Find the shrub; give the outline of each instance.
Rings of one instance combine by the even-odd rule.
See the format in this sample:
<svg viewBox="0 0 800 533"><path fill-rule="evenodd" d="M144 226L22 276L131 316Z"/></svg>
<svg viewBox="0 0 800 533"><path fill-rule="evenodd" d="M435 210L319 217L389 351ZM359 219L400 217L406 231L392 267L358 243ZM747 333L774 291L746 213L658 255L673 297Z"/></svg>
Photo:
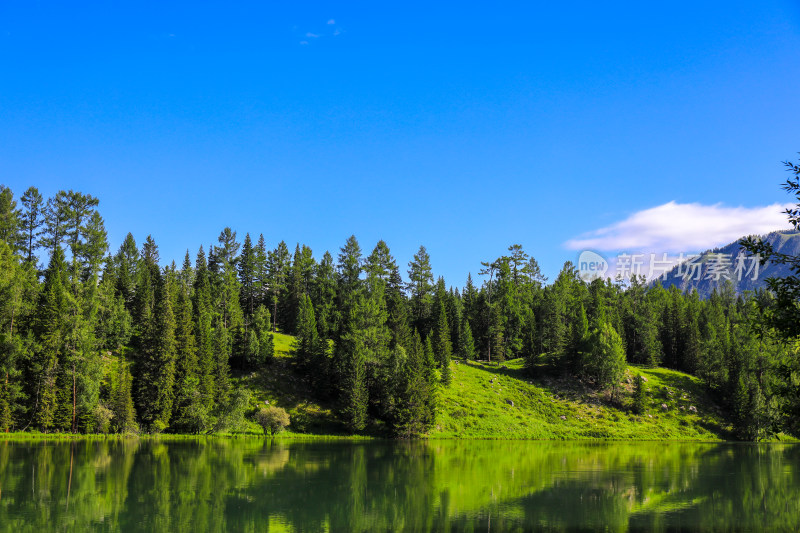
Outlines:
<svg viewBox="0 0 800 533"><path fill-rule="evenodd" d="M265 434L273 434L283 431L290 423L290 418L287 412L282 408L272 406L262 408L256 412L255 417L256 422L262 426Z"/></svg>
<svg viewBox="0 0 800 533"><path fill-rule="evenodd" d="M237 388L231 395L227 403L222 407L221 412L214 429L218 432L228 432L235 433L244 431L246 429L245 416L250 400L250 394L248 390L241 388Z"/></svg>

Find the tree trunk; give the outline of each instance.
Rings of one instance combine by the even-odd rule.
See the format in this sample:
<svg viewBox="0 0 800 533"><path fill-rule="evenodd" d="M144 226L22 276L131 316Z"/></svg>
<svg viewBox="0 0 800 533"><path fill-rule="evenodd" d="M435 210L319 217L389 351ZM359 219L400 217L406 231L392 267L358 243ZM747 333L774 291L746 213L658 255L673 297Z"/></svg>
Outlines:
<svg viewBox="0 0 800 533"><path fill-rule="evenodd" d="M72 433L76 433L76 382L75 365L73 361L73 384L72 397L73 401L72 412Z"/></svg>

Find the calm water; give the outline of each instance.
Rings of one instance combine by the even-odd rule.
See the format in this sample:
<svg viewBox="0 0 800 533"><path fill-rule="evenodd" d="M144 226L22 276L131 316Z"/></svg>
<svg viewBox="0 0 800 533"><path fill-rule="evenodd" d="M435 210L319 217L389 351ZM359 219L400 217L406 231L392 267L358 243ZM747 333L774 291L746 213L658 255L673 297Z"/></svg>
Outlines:
<svg viewBox="0 0 800 533"><path fill-rule="evenodd" d="M612 443L604 444L486 441L277 443L255 439L163 443L142 441L55 443L0 443L0 531L106 530L111 531L387 531L519 531L538 530L675 531L800 530L800 445L716 445L660 443Z"/></svg>

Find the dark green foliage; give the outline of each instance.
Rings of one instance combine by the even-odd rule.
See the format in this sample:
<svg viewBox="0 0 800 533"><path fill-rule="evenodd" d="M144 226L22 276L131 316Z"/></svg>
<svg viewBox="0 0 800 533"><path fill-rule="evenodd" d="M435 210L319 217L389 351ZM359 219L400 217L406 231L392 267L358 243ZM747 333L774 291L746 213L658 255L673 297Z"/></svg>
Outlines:
<svg viewBox="0 0 800 533"><path fill-rule="evenodd" d="M433 278L429 255L424 246L421 246L409 264L408 277L409 275L408 289L410 293L410 306L411 326L423 336L427 336L431 326L432 288Z"/></svg>
<svg viewBox="0 0 800 533"><path fill-rule="evenodd" d="M440 306L440 310L435 329L435 354L438 366L441 372L441 381L445 386L450 384L452 377L450 366L452 355L452 345L450 337L450 331L444 306Z"/></svg>
<svg viewBox="0 0 800 533"><path fill-rule="evenodd" d="M143 340L141 352L137 360L137 375L139 376L136 389L136 406L142 423L152 431L159 432L168 427L171 418L174 398L177 350L175 334L176 325L173 307L173 297L174 283L171 273L167 272L157 280L156 301L152 326Z"/></svg>
<svg viewBox="0 0 800 533"><path fill-rule="evenodd" d="M330 253L326 251L316 269L316 272L312 286L312 298L315 308L315 316L317 321L319 334L322 338L329 339L333 337L336 318L335 308L336 300L337 279L332 257Z"/></svg>
<svg viewBox="0 0 800 533"><path fill-rule="evenodd" d="M418 333L414 332L403 371L398 382L398 405L395 417L394 430L398 436L408 438L424 434L432 427L435 418L436 400L436 385L427 361L425 351Z"/></svg>
<svg viewBox="0 0 800 533"><path fill-rule="evenodd" d="M240 293L241 301L241 306L246 316L250 317L253 313L255 309L257 298L256 273L257 265L257 252L253 247L249 232L245 237L242 248L242 252L237 265L238 272L241 289Z"/></svg>
<svg viewBox="0 0 800 533"><path fill-rule="evenodd" d="M248 390L241 388L236 388L230 395L219 407L219 416L214 428L216 431L236 433L242 432L246 426L246 414L249 408L250 394Z"/></svg>
<svg viewBox="0 0 800 533"><path fill-rule="evenodd" d="M590 334L588 338L588 350L584 355L583 372L601 389L611 388L615 396L624 373L626 362L624 347L619 335L609 323L605 321L600 323Z"/></svg>
<svg viewBox="0 0 800 533"><path fill-rule="evenodd" d="M268 294L272 307L273 331L279 326L285 327L283 312L279 313L279 307L286 292L289 272L290 268L290 258L288 249L285 242L281 241L275 250L269 252L267 262L267 285L269 289Z"/></svg>
<svg viewBox="0 0 800 533"><path fill-rule="evenodd" d="M324 375L327 370L325 363L325 341L320 339L317 328L313 305L309 296L304 294L300 303L297 321L297 334L294 343L294 351L299 363L312 378L318 376Z"/></svg>
<svg viewBox="0 0 800 533"><path fill-rule="evenodd" d="M32 380L29 384L29 391L33 424L45 432L53 428L58 407L57 399L59 395L58 378L66 349L66 337L68 333L68 315L71 297L66 288L67 282L63 250L56 246L45 274L45 279L34 322L34 329L37 339L38 348L31 362L30 373Z"/></svg>
<svg viewBox="0 0 800 533"><path fill-rule="evenodd" d="M0 185L0 240L4 241L15 252L19 251L24 245L24 234L20 230L24 230L21 218L21 214L13 197L13 193L10 188Z"/></svg>
<svg viewBox="0 0 800 533"><path fill-rule="evenodd" d="M195 268L194 291L193 295L194 329L197 354L197 375L199 383L200 396L206 411L213 411L216 405L217 391L215 375L216 364L213 323L213 313L210 276L202 246L198 251Z"/></svg>
<svg viewBox="0 0 800 533"><path fill-rule="evenodd" d="M342 354L340 358L342 366L340 371L342 383L342 412L345 422L353 432L363 430L367 422L368 391L367 387L366 362L367 355L363 337L359 333L354 325L348 325L344 331L340 341ZM356 320L353 316L348 322L354 324ZM355 309L351 314L356 313Z"/></svg>
<svg viewBox="0 0 800 533"><path fill-rule="evenodd" d="M112 395L111 411L113 412L112 425L113 430L118 433L134 433L138 432L138 428L132 393L132 377L130 371L124 362L120 360L117 365L116 383Z"/></svg>
<svg viewBox="0 0 800 533"><path fill-rule="evenodd" d="M44 223L43 215L44 203L44 199L36 187L29 187L20 198L22 205L22 210L20 218L21 229L23 233L24 249L28 263L34 263L34 254L40 245L40 238L43 233L41 229Z"/></svg>
<svg viewBox="0 0 800 533"><path fill-rule="evenodd" d="M770 312L763 317L764 323L770 325L785 339L795 339L800 337L800 255L790 255L777 252L772 245L756 237L749 237L741 241L742 247L750 253L759 255L762 265L768 261L772 263L787 266L791 274L780 278L768 278L767 283L768 287L775 295L775 301ZM791 175L782 187L788 193L793 194L797 203L794 207L785 210L790 223L795 230L800 230L800 164L787 161L783 163Z"/></svg>
<svg viewBox="0 0 800 533"><path fill-rule="evenodd" d="M462 326L460 330L458 345L458 353L464 360L474 360L477 358L477 354L474 343L472 332L469 321L465 314L462 319Z"/></svg>

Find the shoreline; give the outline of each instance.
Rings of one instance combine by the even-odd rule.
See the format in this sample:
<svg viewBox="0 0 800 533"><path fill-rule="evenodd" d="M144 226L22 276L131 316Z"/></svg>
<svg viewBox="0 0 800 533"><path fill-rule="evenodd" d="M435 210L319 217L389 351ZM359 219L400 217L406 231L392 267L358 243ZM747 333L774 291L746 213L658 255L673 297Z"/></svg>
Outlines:
<svg viewBox="0 0 800 533"><path fill-rule="evenodd" d="M714 439L632 439L586 438L556 439L473 437L446 437L441 436L421 437L410 439L399 439L386 437L357 435L328 435L289 433L274 435L262 435L251 433L230 434L226 433L200 435L182 434L88 434L9 432L0 436L0 443L19 442L58 442L81 441L120 441L137 440L170 442L220 440L261 440L284 441L341 441L364 442L370 441L401 442L470 441L507 441L553 443L557 442L592 443L677 443L738 444L756 445L763 444L800 444L800 439L784 435L777 438L755 442L736 440Z"/></svg>

